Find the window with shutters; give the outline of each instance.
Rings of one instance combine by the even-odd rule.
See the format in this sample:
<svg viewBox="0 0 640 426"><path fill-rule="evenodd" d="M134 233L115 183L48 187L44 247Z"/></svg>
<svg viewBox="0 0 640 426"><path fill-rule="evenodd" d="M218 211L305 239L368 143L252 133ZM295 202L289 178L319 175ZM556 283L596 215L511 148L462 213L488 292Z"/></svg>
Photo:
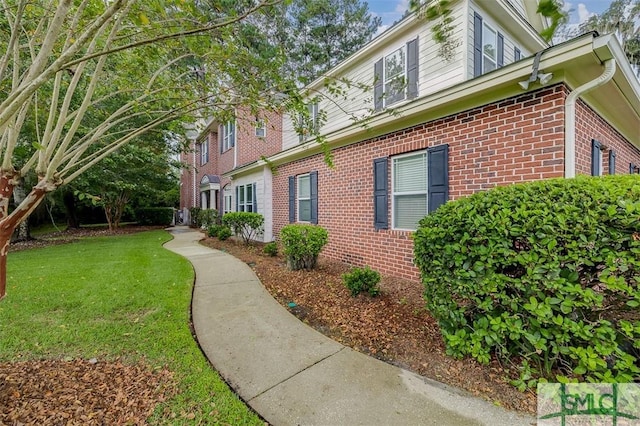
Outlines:
<svg viewBox="0 0 640 426"><path fill-rule="evenodd" d="M235 128L235 121L230 121L221 126L221 152L224 152L235 146L236 129Z"/></svg>
<svg viewBox="0 0 640 426"><path fill-rule="evenodd" d="M209 160L209 146L208 139L205 139L200 145L200 165L202 165L206 164Z"/></svg>
<svg viewBox="0 0 640 426"><path fill-rule="evenodd" d="M401 47L384 58L384 83L385 105L390 105L394 103L405 99L406 75L406 46Z"/></svg>
<svg viewBox="0 0 640 426"><path fill-rule="evenodd" d="M392 163L392 211L393 229L413 230L417 229L419 220L428 215L428 191L427 178L428 174L427 165L428 160L427 155L427 151L394 157Z"/></svg>
<svg viewBox="0 0 640 426"><path fill-rule="evenodd" d="M485 23L483 23L482 38L483 69L482 72L485 73L496 69L497 67L498 40L497 33L495 30Z"/></svg>
<svg viewBox="0 0 640 426"><path fill-rule="evenodd" d="M311 182L309 173L297 176L297 222L311 222Z"/></svg>
<svg viewBox="0 0 640 426"><path fill-rule="evenodd" d="M255 184L250 184L246 185L241 185L237 187L237 211L244 212L254 212L256 211L254 203L255 197L254 191L255 189Z"/></svg>

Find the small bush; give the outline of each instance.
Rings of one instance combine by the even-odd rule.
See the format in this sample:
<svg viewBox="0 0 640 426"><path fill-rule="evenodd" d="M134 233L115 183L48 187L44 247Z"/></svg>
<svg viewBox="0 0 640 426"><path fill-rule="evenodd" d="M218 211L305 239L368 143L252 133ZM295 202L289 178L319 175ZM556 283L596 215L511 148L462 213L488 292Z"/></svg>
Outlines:
<svg viewBox="0 0 640 426"><path fill-rule="evenodd" d="M198 227L204 228L206 229L213 225L219 224L220 222L219 218L218 211L214 209L201 209L198 213L197 223Z"/></svg>
<svg viewBox="0 0 640 426"><path fill-rule="evenodd" d="M486 364L492 355L521 363L521 378L513 383L521 389L535 385L538 377L555 380L619 381L627 383L640 375L640 191L640 179L632 175L549 180L497 188L446 204L422 220L414 238L415 261L421 272L428 308L440 324L449 354L459 357L469 355Z"/></svg>
<svg viewBox="0 0 640 426"><path fill-rule="evenodd" d="M174 215L174 210L170 207L152 207L148 208L141 208L137 209L135 215L138 222L142 225L155 225L168 226L172 223Z"/></svg>
<svg viewBox="0 0 640 426"><path fill-rule="evenodd" d="M221 229L223 228L223 225L212 225L207 228L207 235L212 238L216 238L217 237L220 230Z"/></svg>
<svg viewBox="0 0 640 426"><path fill-rule="evenodd" d="M241 237L246 244L247 244L263 232L264 218L261 214L249 212L233 212L225 214L222 218L222 223L230 228L235 235Z"/></svg>
<svg viewBox="0 0 640 426"><path fill-rule="evenodd" d="M190 221L190 226L193 227L200 228L201 224L199 222L199 214L201 210L201 208L197 207L191 207L190 209L189 207Z"/></svg>
<svg viewBox="0 0 640 426"><path fill-rule="evenodd" d="M284 226L279 234L284 248L284 253L287 259L288 267L292 270L297 270L301 269L310 270L316 267L318 255L328 240L328 234L326 230L320 226L307 224L292 224Z"/></svg>
<svg viewBox="0 0 640 426"><path fill-rule="evenodd" d="M273 257L277 256L278 252L278 247L276 242L274 241L273 241L265 245L263 250L265 254L266 254Z"/></svg>
<svg viewBox="0 0 640 426"><path fill-rule="evenodd" d="M343 274L342 278L345 285L350 291L352 296L356 296L362 292L367 292L370 296L375 297L380 293L379 284L381 277L377 271L373 270L367 266L364 268L354 268L351 272Z"/></svg>
<svg viewBox="0 0 640 426"><path fill-rule="evenodd" d="M219 228L217 233L217 237L220 241L224 241L231 237L232 233L231 229L228 227L223 225Z"/></svg>

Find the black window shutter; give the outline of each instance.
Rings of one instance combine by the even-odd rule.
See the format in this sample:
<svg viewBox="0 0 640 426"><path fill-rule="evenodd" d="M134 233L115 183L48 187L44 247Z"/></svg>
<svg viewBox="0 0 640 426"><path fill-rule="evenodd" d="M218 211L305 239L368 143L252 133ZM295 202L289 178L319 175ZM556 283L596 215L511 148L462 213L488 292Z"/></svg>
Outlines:
<svg viewBox="0 0 640 426"><path fill-rule="evenodd" d="M519 61L521 58L521 52L519 48L518 47L514 47L514 62Z"/></svg>
<svg viewBox="0 0 640 426"><path fill-rule="evenodd" d="M380 158L373 161L374 187L374 227L376 230L383 229L388 229L388 158Z"/></svg>
<svg viewBox="0 0 640 426"><path fill-rule="evenodd" d="M407 43L407 97L409 100L418 96L419 63L419 48L418 37L415 38Z"/></svg>
<svg viewBox="0 0 640 426"><path fill-rule="evenodd" d="M616 155L615 151L611 150L610 149L608 158L609 166L609 174L611 175L615 174L616 164Z"/></svg>
<svg viewBox="0 0 640 426"><path fill-rule="evenodd" d="M603 173L600 169L600 161L602 153L601 152L601 145L599 141L592 139L591 160L591 176L599 176Z"/></svg>
<svg viewBox="0 0 640 426"><path fill-rule="evenodd" d="M239 202L240 196L239 196L241 188L240 186L236 186L236 190L235 210L237 213L239 210Z"/></svg>
<svg viewBox="0 0 640 426"><path fill-rule="evenodd" d="M218 126L218 136L220 147L220 153L222 154L224 151L223 141L224 135L224 126Z"/></svg>
<svg viewBox="0 0 640 426"><path fill-rule="evenodd" d="M309 173L310 179L310 193L311 211L311 215L310 222L313 224L318 224L318 171L313 171Z"/></svg>
<svg viewBox="0 0 640 426"><path fill-rule="evenodd" d="M636 165L634 163L630 163L629 166L629 172L630 174L634 174L635 172Z"/></svg>
<svg viewBox="0 0 640 426"><path fill-rule="evenodd" d="M374 64L374 110L378 111L382 110L383 106L383 97L384 93L383 80L383 58L382 58Z"/></svg>
<svg viewBox="0 0 640 426"><path fill-rule="evenodd" d="M482 25L483 21L481 16L474 11L474 77L479 77L482 73Z"/></svg>
<svg viewBox="0 0 640 426"><path fill-rule="evenodd" d="M497 48L498 49L497 54L497 67L499 68L503 66L504 66L504 36L500 33L498 33Z"/></svg>
<svg viewBox="0 0 640 426"><path fill-rule="evenodd" d="M252 212L257 213L258 209L257 208L257 200L256 187L256 183L253 183L252 186L252 197L253 195L252 204Z"/></svg>
<svg viewBox="0 0 640 426"><path fill-rule="evenodd" d="M448 161L448 144L433 147L428 149L428 208L429 212L435 211L439 206L443 204L448 200L449 192Z"/></svg>
<svg viewBox="0 0 640 426"><path fill-rule="evenodd" d="M295 176L290 176L289 179L289 223L294 223L296 220L296 193Z"/></svg>

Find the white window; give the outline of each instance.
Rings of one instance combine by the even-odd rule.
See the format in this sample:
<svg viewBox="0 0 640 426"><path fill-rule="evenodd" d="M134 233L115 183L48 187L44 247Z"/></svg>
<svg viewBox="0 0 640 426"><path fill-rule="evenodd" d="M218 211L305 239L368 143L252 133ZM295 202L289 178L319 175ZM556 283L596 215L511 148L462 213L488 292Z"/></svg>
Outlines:
<svg viewBox="0 0 640 426"><path fill-rule="evenodd" d="M235 146L235 139L236 135L235 126L235 121L230 121L221 126L221 133L222 135L221 140L222 148L222 152L226 151Z"/></svg>
<svg viewBox="0 0 640 426"><path fill-rule="evenodd" d="M307 105L308 116L301 114L298 119L299 133L299 140L301 143L310 139L311 135L319 131L319 116L320 112L317 101Z"/></svg>
<svg viewBox="0 0 640 426"><path fill-rule="evenodd" d="M232 212L232 190L228 188L225 188L223 192L224 203L223 210L224 213Z"/></svg>
<svg viewBox="0 0 640 426"><path fill-rule="evenodd" d="M237 194L238 198L237 203L238 207L238 211L243 212L255 212L256 210L253 202L254 198L254 184L250 184L246 185L242 185L237 187Z"/></svg>
<svg viewBox="0 0 640 426"><path fill-rule="evenodd" d="M482 60L483 72L484 73L497 69L497 53L498 49L497 32L485 23L483 23L482 42L482 52L483 56Z"/></svg>
<svg viewBox="0 0 640 426"><path fill-rule="evenodd" d="M297 176L297 222L311 222L311 182L309 174Z"/></svg>
<svg viewBox="0 0 640 426"><path fill-rule="evenodd" d="M406 77L406 71L407 67L406 60L406 46L401 47L384 58L384 104L387 106L405 99Z"/></svg>
<svg viewBox="0 0 640 426"><path fill-rule="evenodd" d="M207 139L200 144L200 165L202 165L206 164L209 160L209 148L208 139Z"/></svg>
<svg viewBox="0 0 640 426"><path fill-rule="evenodd" d="M266 137L266 130L265 121L256 117L255 132L255 136L262 138Z"/></svg>
<svg viewBox="0 0 640 426"><path fill-rule="evenodd" d="M397 229L413 230L417 229L419 220L428 215L427 158L427 151L405 155L393 158L392 167L392 187L393 195L392 200L393 210L393 227Z"/></svg>

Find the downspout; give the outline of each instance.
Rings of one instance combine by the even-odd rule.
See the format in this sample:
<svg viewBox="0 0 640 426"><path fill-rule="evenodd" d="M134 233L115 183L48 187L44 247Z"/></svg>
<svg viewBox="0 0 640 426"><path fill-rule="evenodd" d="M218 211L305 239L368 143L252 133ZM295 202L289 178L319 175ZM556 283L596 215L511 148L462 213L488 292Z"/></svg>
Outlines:
<svg viewBox="0 0 640 426"><path fill-rule="evenodd" d="M192 207L197 207L197 202L196 198L197 194L197 186L196 182L197 178L196 159L196 152L197 146L196 142L197 140L195 137L193 140L193 170L192 174L193 178L192 185L193 194L192 203Z"/></svg>
<svg viewBox="0 0 640 426"><path fill-rule="evenodd" d="M576 140L576 133L575 129L576 125L576 103L579 97L588 92L609 82L613 76L616 70L616 62L614 57L605 61L605 70L600 76L578 87L567 96L565 103L565 171L564 169L565 178L574 178L576 169L576 152L575 148Z"/></svg>

